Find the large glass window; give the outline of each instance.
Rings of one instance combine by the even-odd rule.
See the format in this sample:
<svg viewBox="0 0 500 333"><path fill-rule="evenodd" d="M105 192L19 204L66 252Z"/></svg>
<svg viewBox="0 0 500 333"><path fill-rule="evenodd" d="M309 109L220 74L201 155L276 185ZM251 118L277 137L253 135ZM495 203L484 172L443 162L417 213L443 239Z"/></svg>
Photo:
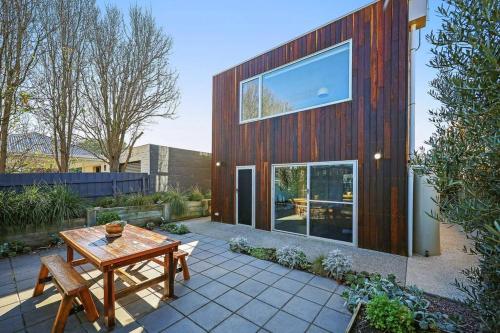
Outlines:
<svg viewBox="0 0 500 333"><path fill-rule="evenodd" d="M351 43L347 42L271 71L264 73L253 79L242 83L240 92L241 114L240 120L245 121L259 119L336 103L351 99L351 57L350 53ZM257 116L254 112L249 117L250 110L257 111Z"/></svg>
<svg viewBox="0 0 500 333"><path fill-rule="evenodd" d="M295 165L277 166L273 167L274 187L273 214L275 230L285 231L342 241L350 243L354 242L355 204L356 199L355 194L356 175L354 162L324 162L320 163L309 163L305 165Z"/></svg>

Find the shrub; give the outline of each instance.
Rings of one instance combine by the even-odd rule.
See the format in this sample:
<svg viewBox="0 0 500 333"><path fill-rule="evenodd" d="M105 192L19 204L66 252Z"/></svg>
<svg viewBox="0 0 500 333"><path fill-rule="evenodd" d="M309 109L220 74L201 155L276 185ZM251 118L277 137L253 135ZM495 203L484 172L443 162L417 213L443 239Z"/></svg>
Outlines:
<svg viewBox="0 0 500 333"><path fill-rule="evenodd" d="M314 274L322 276L327 276L327 272L325 270L323 266L323 260L327 257L324 255L320 255L314 259L311 264L310 268L310 272L311 272Z"/></svg>
<svg viewBox="0 0 500 333"><path fill-rule="evenodd" d="M99 214L98 215L96 219L96 224L98 225L102 225L111 222L115 221L120 220L120 217L118 213L110 211L106 211Z"/></svg>
<svg viewBox="0 0 500 333"><path fill-rule="evenodd" d="M165 223L161 225L160 224L160 229L161 229L168 232L173 234L177 234L181 235L189 233L190 231L188 227L182 224L172 223Z"/></svg>
<svg viewBox="0 0 500 333"><path fill-rule="evenodd" d="M0 256L7 257L5 256L11 257L15 256L18 254L31 252L31 248L30 247L25 245L26 244L22 241L16 241L18 240L7 243L4 243L0 245Z"/></svg>
<svg viewBox="0 0 500 333"><path fill-rule="evenodd" d="M155 223L153 222L148 222L147 224L146 222L145 228L149 230L153 230L155 226Z"/></svg>
<svg viewBox="0 0 500 333"><path fill-rule="evenodd" d="M302 249L298 247L289 246L285 246L277 250L276 253L277 262L280 264L289 268L297 268L304 269L308 264L306 256Z"/></svg>
<svg viewBox="0 0 500 333"><path fill-rule="evenodd" d="M170 208L171 214L175 216L180 216L184 215L187 211L187 200L185 196L182 192L179 187L171 187L168 191L164 193L164 201L170 204Z"/></svg>
<svg viewBox="0 0 500 333"><path fill-rule="evenodd" d="M191 190L188 195L188 200L193 201L200 201L204 199L203 193L201 191L198 186L195 185Z"/></svg>
<svg viewBox="0 0 500 333"><path fill-rule="evenodd" d="M115 202L114 198L112 197L103 197L96 199L94 203L95 207L101 207L106 208L113 207Z"/></svg>
<svg viewBox="0 0 500 333"><path fill-rule="evenodd" d="M236 236L238 237L231 238L229 241L229 247L231 251L239 253L247 253L250 249L249 244L247 238L240 236Z"/></svg>
<svg viewBox="0 0 500 333"><path fill-rule="evenodd" d="M396 299L390 300L385 293L375 297L367 303L366 312L366 316L370 325L385 332L396 333L414 332L413 321L413 316L410 310Z"/></svg>
<svg viewBox="0 0 500 333"><path fill-rule="evenodd" d="M211 199L211 190L208 190L204 195L204 199Z"/></svg>
<svg viewBox="0 0 500 333"><path fill-rule="evenodd" d="M82 216L84 211L85 206L85 202L75 193L70 190L65 186L61 185L57 185L50 188L49 195L50 214L50 218L57 223L61 223L65 220L75 217Z"/></svg>
<svg viewBox="0 0 500 333"><path fill-rule="evenodd" d="M351 268L352 267L352 263L351 259L344 255L343 255L341 251L336 249L329 252L327 257L322 261L322 265L329 276L337 280L343 280Z"/></svg>
<svg viewBox="0 0 500 333"><path fill-rule="evenodd" d="M257 247L255 248L251 248L249 249L249 253L250 255L259 259L272 261L276 261L276 249L274 248L267 248Z"/></svg>
<svg viewBox="0 0 500 333"><path fill-rule="evenodd" d="M152 196L146 196L142 194L133 194L126 197L126 206L142 206L154 204Z"/></svg>

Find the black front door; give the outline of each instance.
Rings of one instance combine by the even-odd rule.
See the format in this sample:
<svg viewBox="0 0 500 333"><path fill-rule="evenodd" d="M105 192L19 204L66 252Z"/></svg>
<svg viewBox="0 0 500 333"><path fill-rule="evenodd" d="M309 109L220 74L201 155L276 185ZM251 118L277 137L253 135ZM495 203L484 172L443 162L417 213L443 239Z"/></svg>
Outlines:
<svg viewBox="0 0 500 333"><path fill-rule="evenodd" d="M237 169L237 223L252 226L253 214L253 170L249 168L247 169Z"/></svg>

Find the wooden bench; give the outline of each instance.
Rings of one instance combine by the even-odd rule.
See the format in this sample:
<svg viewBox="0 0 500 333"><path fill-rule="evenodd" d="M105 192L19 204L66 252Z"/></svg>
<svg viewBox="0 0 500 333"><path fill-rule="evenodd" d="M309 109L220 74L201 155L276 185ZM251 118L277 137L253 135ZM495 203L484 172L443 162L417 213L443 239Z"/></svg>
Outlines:
<svg viewBox="0 0 500 333"><path fill-rule="evenodd" d="M187 263L186 258L188 254L187 252L180 250L176 251L175 251L173 255L174 259L173 264L174 262L174 272L182 272L183 274L183 278L184 280L188 280L190 279L190 275ZM165 265L163 260L162 259L154 258L150 259L150 260L160 265L166 267L168 270L168 266ZM138 270L145 266L148 262L149 260L148 260L138 267L133 270ZM133 269L133 265L126 269L129 270ZM178 267L179 261L181 265L180 270L179 271Z"/></svg>
<svg viewBox="0 0 500 333"><path fill-rule="evenodd" d="M92 322L98 319L99 315L91 296L86 282L74 268L61 257L58 255L49 255L41 258L41 266L37 282L34 289L33 297L37 296L43 293L44 287L46 282L53 281L56 287L61 294L62 298L51 332L63 332L66 322L74 303L80 308L77 298L81 303L85 312L87 319Z"/></svg>

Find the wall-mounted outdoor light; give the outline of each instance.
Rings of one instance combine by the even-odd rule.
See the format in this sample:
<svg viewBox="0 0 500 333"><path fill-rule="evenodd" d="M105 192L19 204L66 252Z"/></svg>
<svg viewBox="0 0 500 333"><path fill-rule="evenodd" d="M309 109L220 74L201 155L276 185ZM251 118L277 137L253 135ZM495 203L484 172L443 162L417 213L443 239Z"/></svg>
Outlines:
<svg viewBox="0 0 500 333"><path fill-rule="evenodd" d="M216 163L216 167L218 167L222 166L222 162L218 161Z"/></svg>
<svg viewBox="0 0 500 333"><path fill-rule="evenodd" d="M378 152L374 154L374 159L376 160L380 160L382 157L382 153L380 152Z"/></svg>
<svg viewBox="0 0 500 333"><path fill-rule="evenodd" d="M215 212L214 214L215 216L219 216L219 212Z"/></svg>

